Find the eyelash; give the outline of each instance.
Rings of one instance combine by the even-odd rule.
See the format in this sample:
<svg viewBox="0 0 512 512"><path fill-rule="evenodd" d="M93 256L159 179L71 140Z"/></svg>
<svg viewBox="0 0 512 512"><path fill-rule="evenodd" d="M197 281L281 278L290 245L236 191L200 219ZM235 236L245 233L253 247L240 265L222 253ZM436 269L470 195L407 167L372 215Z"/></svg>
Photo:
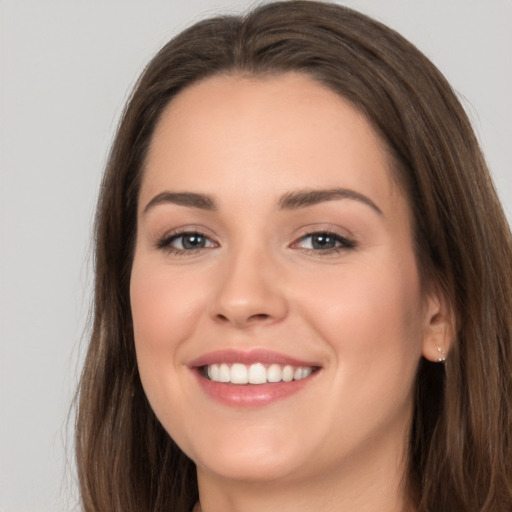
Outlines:
<svg viewBox="0 0 512 512"><path fill-rule="evenodd" d="M204 249L209 249L218 246L209 236L199 231L193 231L186 231L174 233L165 236L155 244L157 249L162 250L170 254L178 256L185 256L194 254ZM347 238L335 232L327 230L318 230L306 234L301 237L290 246L293 248L304 241L315 236L323 236L333 240L337 246L326 249L305 248L296 247L306 254L321 255L339 254L338 253L354 249L358 246L355 241ZM207 247L187 248L189 249L173 247L172 243L182 238L182 245L184 237L194 237L192 236L200 237L212 245Z"/></svg>
<svg viewBox="0 0 512 512"><path fill-rule="evenodd" d="M355 241L347 238L335 232L327 230L321 230L308 233L299 238L297 241L292 244L292 247L296 245L300 242L302 242L309 238L316 236L323 236L327 238L333 239L337 246L326 249L302 248L301 249L305 254L324 255L339 254L339 253L350 250L355 249L357 245Z"/></svg>
<svg viewBox="0 0 512 512"><path fill-rule="evenodd" d="M184 256L194 254L203 249L208 249L215 246L215 242L212 242L209 236L199 231L193 230L187 231L178 232L166 235L156 243L156 248L177 256ZM205 247L189 248L190 249L173 247L172 243L180 239L184 239L186 237L194 237L192 236L200 237L213 244L209 247Z"/></svg>

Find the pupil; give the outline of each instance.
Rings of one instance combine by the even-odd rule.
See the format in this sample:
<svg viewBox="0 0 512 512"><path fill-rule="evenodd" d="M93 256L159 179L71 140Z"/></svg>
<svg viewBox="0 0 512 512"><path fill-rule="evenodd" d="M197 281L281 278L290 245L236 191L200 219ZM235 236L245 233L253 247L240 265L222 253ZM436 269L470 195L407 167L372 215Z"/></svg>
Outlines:
<svg viewBox="0 0 512 512"><path fill-rule="evenodd" d="M312 237L312 244L313 248L318 249L325 249L334 248L336 242L334 238L328 235L323 234L319 234Z"/></svg>
<svg viewBox="0 0 512 512"><path fill-rule="evenodd" d="M184 237L182 242L185 249L193 249L200 248L204 247L205 241L203 236L196 234L191 234L193 235L188 235Z"/></svg>

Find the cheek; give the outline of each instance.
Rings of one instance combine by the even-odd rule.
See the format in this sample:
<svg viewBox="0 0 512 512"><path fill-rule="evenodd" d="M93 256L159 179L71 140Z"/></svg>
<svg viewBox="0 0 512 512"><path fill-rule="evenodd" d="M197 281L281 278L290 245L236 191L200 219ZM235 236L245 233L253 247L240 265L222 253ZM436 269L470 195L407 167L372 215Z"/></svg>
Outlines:
<svg viewBox="0 0 512 512"><path fill-rule="evenodd" d="M189 417L190 391L186 384L186 341L193 337L198 327L198 313L204 310L204 289L198 286L203 280L189 278L182 272L171 272L160 264L152 262L150 258L135 259L130 282L130 297L134 330L134 336L138 370L143 388L154 412L166 430L178 439L187 439L187 426L182 419Z"/></svg>
<svg viewBox="0 0 512 512"><path fill-rule="evenodd" d="M332 425L332 429L349 445L361 437L372 437L380 429L397 421L407 422L412 402L412 391L418 363L420 359L423 323L420 287L415 265L413 260L405 265L385 265L373 268L352 266L336 276L328 276L309 282L305 288L316 289L312 299L307 299L304 293L301 313L329 346L334 371L328 374L333 378L329 385L332 408L319 409L316 413L323 423Z"/></svg>
<svg viewBox="0 0 512 512"><path fill-rule="evenodd" d="M179 344L181 339L186 338L195 325L192 320L198 310L203 308L202 299L204 295L200 286L201 279L188 279L181 278L174 273L162 271L161 265L146 263L139 263L135 261L132 271L130 287L130 297L136 344L142 347L148 345L153 349L166 351L171 350Z"/></svg>
<svg viewBox="0 0 512 512"><path fill-rule="evenodd" d="M184 372L184 348L186 340L191 338L198 324L198 312L204 309L204 292L197 284L202 280L185 279L170 272L162 271L162 266L149 261L139 261L135 259L131 275L130 294L137 362L141 381L147 396L157 416L161 417L162 412L166 410L168 400L176 402L177 398L183 395L183 390L179 388L180 382L179 376Z"/></svg>
<svg viewBox="0 0 512 512"><path fill-rule="evenodd" d="M408 260L388 258L382 260L382 264L370 266L357 264L341 269L338 275L326 274L306 283L302 290L309 290L309 294L303 294L301 314L318 330L322 338L328 342L338 365L342 367L356 379L361 375L367 376L370 371L374 372L367 381L377 381L378 376L386 380L407 371L412 379L421 354L423 331L423 310L419 277L413 255Z"/></svg>

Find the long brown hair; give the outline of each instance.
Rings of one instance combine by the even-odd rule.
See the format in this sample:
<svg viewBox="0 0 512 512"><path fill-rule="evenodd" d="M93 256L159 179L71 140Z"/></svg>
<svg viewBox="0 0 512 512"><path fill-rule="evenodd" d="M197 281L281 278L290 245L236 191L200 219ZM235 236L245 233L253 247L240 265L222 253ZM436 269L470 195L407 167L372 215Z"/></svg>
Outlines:
<svg viewBox="0 0 512 512"><path fill-rule="evenodd" d="M456 317L457 337L444 365L420 361L406 481L408 495L418 511L504 512L512 510L512 238L478 144L464 110L443 76L424 55L393 30L351 9L323 2L287 1L263 5L243 16L223 16L199 22L170 41L152 60L140 78L125 111L113 145L100 192L95 229L95 272L94 323L78 394L76 452L83 504L85 511L124 512L190 511L198 496L194 464L178 448L156 419L142 390L135 357L129 297L129 284L134 245L138 191L148 145L161 112L179 91L203 78L222 73L269 75L291 71L302 72L346 98L363 112L390 147L396 159L396 175L413 211L416 252L422 276L443 290Z"/></svg>

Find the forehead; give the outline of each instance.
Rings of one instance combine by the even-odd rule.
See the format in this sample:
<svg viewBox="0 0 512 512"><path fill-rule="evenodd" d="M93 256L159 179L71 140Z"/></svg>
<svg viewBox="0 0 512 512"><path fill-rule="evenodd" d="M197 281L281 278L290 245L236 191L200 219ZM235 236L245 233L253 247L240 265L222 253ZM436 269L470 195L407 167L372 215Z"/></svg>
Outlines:
<svg viewBox="0 0 512 512"><path fill-rule="evenodd" d="M386 146L364 115L339 95L305 75L296 72L270 77L249 77L237 75L224 75L212 77L186 88L172 100L163 113L152 138L145 168L141 197L156 194L165 188L198 190L205 193L214 194L231 192L252 197L286 193L290 187L312 188L347 187L374 197L385 196L390 205L396 198L396 188L390 178L390 156Z"/></svg>

